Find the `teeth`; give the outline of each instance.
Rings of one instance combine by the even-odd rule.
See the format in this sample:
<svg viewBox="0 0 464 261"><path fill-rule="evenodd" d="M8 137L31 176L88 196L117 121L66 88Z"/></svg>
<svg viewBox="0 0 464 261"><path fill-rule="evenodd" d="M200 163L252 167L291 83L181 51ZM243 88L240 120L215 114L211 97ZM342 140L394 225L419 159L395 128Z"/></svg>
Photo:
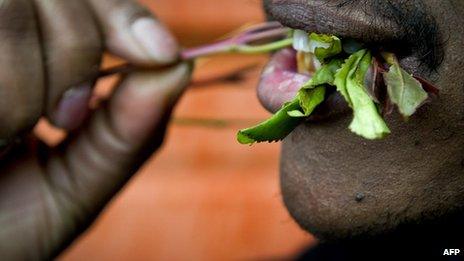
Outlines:
<svg viewBox="0 0 464 261"><path fill-rule="evenodd" d="M309 52L311 52L310 43L308 35L305 31L299 30L295 30L293 35L294 39L293 44L293 48L298 51Z"/></svg>
<svg viewBox="0 0 464 261"><path fill-rule="evenodd" d="M316 57L315 56L313 60L313 65L315 69L313 70L315 71L319 70L322 66L321 62Z"/></svg>
<svg viewBox="0 0 464 261"><path fill-rule="evenodd" d="M312 75L315 72L321 67L321 63L314 55L314 54L306 52L298 51L297 56L297 64L298 72L302 74Z"/></svg>
<svg viewBox="0 0 464 261"><path fill-rule="evenodd" d="M330 48L331 44L313 40L310 40L309 34L304 31L296 29L294 32L293 37L293 47L295 50L304 52L309 53L314 53L317 48Z"/></svg>
<svg viewBox="0 0 464 261"><path fill-rule="evenodd" d="M332 44L314 40L313 41L310 37L307 32L301 30L295 29L293 36L293 48L298 51L297 59L298 71L304 74L311 74L320 69L322 65L320 61L315 57L314 53L317 48L324 48L326 49L331 47Z"/></svg>

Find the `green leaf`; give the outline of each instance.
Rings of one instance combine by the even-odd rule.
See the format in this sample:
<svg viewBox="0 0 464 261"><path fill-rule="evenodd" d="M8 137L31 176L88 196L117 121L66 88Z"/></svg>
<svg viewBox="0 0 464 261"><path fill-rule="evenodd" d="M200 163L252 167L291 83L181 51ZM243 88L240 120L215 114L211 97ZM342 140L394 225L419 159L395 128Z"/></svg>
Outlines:
<svg viewBox="0 0 464 261"><path fill-rule="evenodd" d="M309 37L310 39L309 44L312 51L318 59L323 63L326 59L334 56L342 52L342 45L341 41L338 37L330 35L322 34L311 33Z"/></svg>
<svg viewBox="0 0 464 261"><path fill-rule="evenodd" d="M315 73L309 81L302 86L302 88L307 89L313 88L317 86L326 84L334 86L335 76L336 72L340 69L342 64L343 64L342 60L338 59L333 59L328 63L324 65L318 70Z"/></svg>
<svg viewBox="0 0 464 261"><path fill-rule="evenodd" d="M288 135L302 122L302 118L296 117L290 117L289 112L297 110L301 112L300 101L298 95L294 100L286 104L275 114L269 119L253 127L238 131L237 138L238 142L242 144L252 144L256 142L268 142L279 141L283 139Z"/></svg>
<svg viewBox="0 0 464 261"><path fill-rule="evenodd" d="M403 69L400 66L393 54L386 54L385 57L387 61L391 66L388 72L385 72L384 75L387 85L388 94L391 100L398 108L400 113L407 118L413 115L420 106L427 100L428 96L427 92L422 87L421 83Z"/></svg>
<svg viewBox="0 0 464 261"><path fill-rule="evenodd" d="M306 117L310 116L317 106L323 102L325 97L325 86L320 86L313 89L300 89L297 96L299 100L300 108L296 110L288 111L288 115L292 117Z"/></svg>
<svg viewBox="0 0 464 261"><path fill-rule="evenodd" d="M340 93L346 100L350 107L354 107L353 106L350 95L347 89L347 82L351 76L355 73L357 66L362 58L366 54L367 50L363 49L351 55L337 72L335 78L334 84L336 85L337 89Z"/></svg>
<svg viewBox="0 0 464 261"><path fill-rule="evenodd" d="M289 110L288 115L295 118L301 117L305 117L305 114L300 110L292 110L294 111L290 111Z"/></svg>
<svg viewBox="0 0 464 261"><path fill-rule="evenodd" d="M266 142L280 141L290 134L302 121L304 117L309 117L316 107L324 101L325 95L325 86L320 86L313 89L301 89L296 97L293 101L286 104L275 114L271 118L260 124L254 127L238 131L237 140L242 144L252 144L256 142Z"/></svg>
<svg viewBox="0 0 464 261"><path fill-rule="evenodd" d="M325 86L320 86L313 89L301 89L298 94L298 95L300 102L300 106L303 112L303 117L307 117L310 116L317 106L323 102L325 97Z"/></svg>
<svg viewBox="0 0 464 261"><path fill-rule="evenodd" d="M232 45L228 47L228 48L214 54L225 53L229 53L252 54L257 54L268 53L270 52L279 50L290 46L294 43L292 38L286 38L288 39L284 39L277 41L261 45L248 45L244 44L240 45Z"/></svg>
<svg viewBox="0 0 464 261"><path fill-rule="evenodd" d="M335 82L337 89L343 96L353 110L354 116L349 128L354 133L368 139L379 139L384 137L391 132L382 117L381 117L375 104L369 96L363 84L365 75L372 61L372 55L366 50L360 50L349 57L341 69L337 72Z"/></svg>

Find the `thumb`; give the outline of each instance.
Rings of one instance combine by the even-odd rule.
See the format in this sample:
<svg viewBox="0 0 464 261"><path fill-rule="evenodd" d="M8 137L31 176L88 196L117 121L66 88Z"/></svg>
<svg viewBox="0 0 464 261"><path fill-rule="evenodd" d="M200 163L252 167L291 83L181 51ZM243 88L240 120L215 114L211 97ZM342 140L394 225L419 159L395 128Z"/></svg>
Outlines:
<svg viewBox="0 0 464 261"><path fill-rule="evenodd" d="M181 64L173 68L160 72L136 72L126 77L106 106L95 113L80 133L65 147L64 151L52 157L48 163L47 170L51 178L55 198L58 203L59 213L64 213L74 221L72 227L84 226L94 219L105 205L122 187L141 165L162 143L167 123L173 108L188 82L192 67L186 64ZM73 237L81 231L70 231L68 236Z"/></svg>
<svg viewBox="0 0 464 261"><path fill-rule="evenodd" d="M88 0L100 26L105 39L106 47L110 52L123 58L134 64L146 64L150 65L157 64L168 64L174 62L178 57L179 46L174 37L161 22L156 19L147 9L134 0Z"/></svg>

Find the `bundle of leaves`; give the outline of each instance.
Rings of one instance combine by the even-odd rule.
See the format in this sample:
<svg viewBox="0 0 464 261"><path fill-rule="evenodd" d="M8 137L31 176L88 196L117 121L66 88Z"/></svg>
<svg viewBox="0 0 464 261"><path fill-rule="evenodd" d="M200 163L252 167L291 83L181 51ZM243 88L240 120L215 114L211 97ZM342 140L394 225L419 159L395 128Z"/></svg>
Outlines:
<svg viewBox="0 0 464 261"><path fill-rule="evenodd" d="M352 132L367 139L381 139L391 133L384 119L396 107L401 115L406 119L412 116L417 110L429 100L429 96L438 94L438 89L422 78L413 76L405 71L400 65L394 54L385 52L373 52L368 49L364 49L362 45L351 40L344 42L336 36L312 33L308 34L298 30L293 32L293 46L298 52L298 65L307 63L304 59L312 61L317 67L310 80L303 85L293 100L284 104L280 110L267 120L253 127L238 131L237 140L243 144L252 144L258 142L270 142L282 140L307 118L311 116L317 107L321 105L325 100L329 91L334 88L341 94L353 112L353 119L349 127Z"/></svg>

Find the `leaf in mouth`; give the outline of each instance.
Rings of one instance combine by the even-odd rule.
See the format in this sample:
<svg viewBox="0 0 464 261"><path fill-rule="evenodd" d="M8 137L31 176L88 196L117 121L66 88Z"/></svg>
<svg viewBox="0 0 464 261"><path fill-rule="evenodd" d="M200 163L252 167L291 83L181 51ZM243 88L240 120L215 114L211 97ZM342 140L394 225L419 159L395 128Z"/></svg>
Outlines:
<svg viewBox="0 0 464 261"><path fill-rule="evenodd" d="M290 111L301 110L299 97L296 97L294 100L286 104L276 113L272 117L265 121L253 127L241 130L238 132L237 137L238 142L242 144L252 144L256 142L268 142L279 141L286 137L289 134L302 122L302 118L292 117L288 114Z"/></svg>
<svg viewBox="0 0 464 261"><path fill-rule="evenodd" d="M329 62L329 63L322 65L322 67L318 70L315 73L309 81L302 86L302 88L313 88L313 87L326 84L334 86L335 76L336 72L338 71L343 63L341 59L334 59Z"/></svg>
<svg viewBox="0 0 464 261"><path fill-rule="evenodd" d="M325 90L326 92L325 86L319 86L314 88L303 88L298 92L298 96L300 105L300 109L287 112L290 117L309 117L318 105L324 101L325 95Z"/></svg>
<svg viewBox="0 0 464 261"><path fill-rule="evenodd" d="M252 144L256 142L270 142L283 140L287 136L303 121L303 118L310 116L317 106L323 102L325 97L325 86L319 86L312 89L302 88L294 100L286 104L276 113L269 119L253 127L239 131L237 137L238 142L242 144Z"/></svg>
<svg viewBox="0 0 464 261"><path fill-rule="evenodd" d="M309 37L309 43L311 51L322 63L328 58L332 57L342 52L342 45L341 41L338 37L330 35L311 33Z"/></svg>
<svg viewBox="0 0 464 261"><path fill-rule="evenodd" d="M237 137L238 141L243 144L252 144L256 142L266 142L280 141L286 137L325 100L326 88L330 86L335 86L337 90L344 98L353 111L353 119L349 127L352 132L367 139L380 139L390 134L390 130L381 115L379 110L383 105L383 113L388 114L395 104L403 116L407 118L415 113L417 109L427 101L428 93L438 95L439 90L434 86L421 78L412 76L402 69L394 54L386 53L382 54L385 60L390 66L388 73L382 63L378 63L369 50L361 49L362 45L351 46L350 50L343 53L342 41L336 36L313 33L309 35L309 41L304 36L304 32L298 32L294 34L293 45L301 49L300 52L308 52L315 56L321 64L308 82L303 85L294 99L286 104L275 114L269 119L253 127L239 131ZM344 62L341 57L348 57ZM284 44L289 45L290 39Z"/></svg>
<svg viewBox="0 0 464 261"><path fill-rule="evenodd" d="M364 79L372 61L372 57L369 51L364 49L352 54L345 62L337 73L335 79L335 84L338 90L342 95L353 110L354 117L349 127L351 131L367 139L379 139L384 137L390 133L390 131L384 120L380 115L377 107L367 92L364 86Z"/></svg>
<svg viewBox="0 0 464 261"><path fill-rule="evenodd" d="M400 113L406 118L412 116L420 106L424 104L428 97L428 93L422 88L422 84L411 75L401 68L398 61L393 54L387 53L383 55L390 67L389 71L384 73L384 77L387 85L388 94L392 102L397 106Z"/></svg>

